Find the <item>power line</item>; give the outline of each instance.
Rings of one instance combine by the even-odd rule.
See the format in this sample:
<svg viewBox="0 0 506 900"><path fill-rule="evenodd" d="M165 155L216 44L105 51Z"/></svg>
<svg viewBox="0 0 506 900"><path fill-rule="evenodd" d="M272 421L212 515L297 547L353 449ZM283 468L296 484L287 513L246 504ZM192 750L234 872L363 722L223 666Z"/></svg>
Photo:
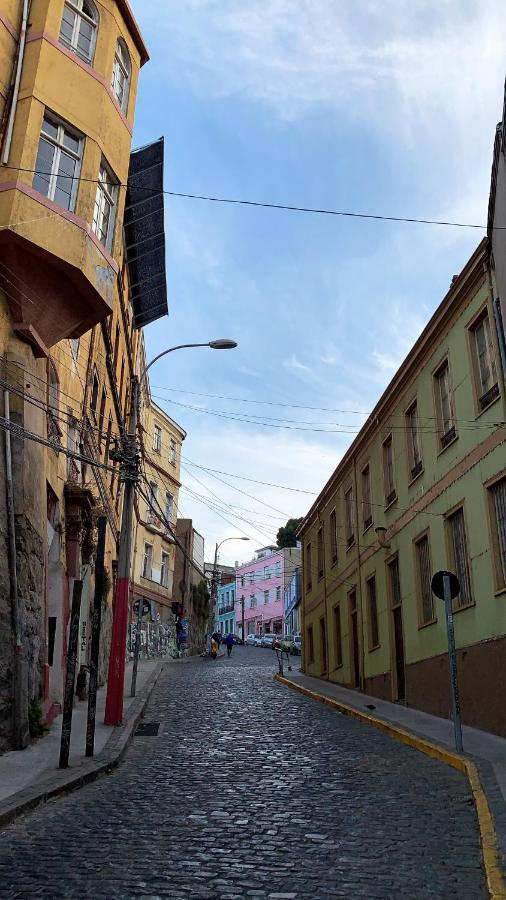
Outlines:
<svg viewBox="0 0 506 900"><path fill-rule="evenodd" d="M235 205L249 207L346 218L439 226L477 229L486 231L488 225L413 217L388 215L324 208L309 207L276 203L189 193L164 190L160 192L157 188L143 187L134 187L136 193L143 191L158 193L174 197L230 205ZM31 174L50 176L50 172L14 166L5 166L6 169ZM75 176L65 176L68 180L98 184L100 180ZM121 188L128 188L128 184L119 183L114 186ZM495 230L506 230L506 226L493 226Z"/></svg>

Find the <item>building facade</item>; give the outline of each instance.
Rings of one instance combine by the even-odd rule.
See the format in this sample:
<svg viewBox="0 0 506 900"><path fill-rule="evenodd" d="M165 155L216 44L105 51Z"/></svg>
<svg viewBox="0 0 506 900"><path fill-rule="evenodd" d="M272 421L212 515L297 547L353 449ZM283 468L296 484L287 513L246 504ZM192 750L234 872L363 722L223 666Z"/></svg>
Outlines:
<svg viewBox="0 0 506 900"><path fill-rule="evenodd" d="M135 612L138 602L149 601L143 606L150 609L141 625L141 637L142 647L151 652L172 651L176 649L176 616L178 611L173 595L176 548L175 537L180 484L181 448L187 433L150 399L149 383L145 383L141 429L144 461L143 490L136 498L136 524L134 550L132 596L129 636L131 653L134 648L138 618Z"/></svg>
<svg viewBox="0 0 506 900"><path fill-rule="evenodd" d="M301 618L300 611L302 596L302 587L301 568L299 565L293 573L284 590L284 629L283 633L287 636L291 636L300 634L301 628Z"/></svg>
<svg viewBox="0 0 506 900"><path fill-rule="evenodd" d="M204 572L204 538L194 529L192 520L180 518L177 522L173 596L177 611L177 641L179 650L187 651L191 655L202 652L206 642L210 611L210 594Z"/></svg>
<svg viewBox="0 0 506 900"><path fill-rule="evenodd" d="M235 580L228 583L218 585L218 628L220 633L225 635L230 633L236 635L235 605Z"/></svg>
<svg viewBox="0 0 506 900"><path fill-rule="evenodd" d="M42 0L30 6L29 22L23 18L28 6L20 0L4 0L0 19L0 344L2 450L0 476L0 749L27 744L29 719L49 723L61 707L67 663L67 634L74 584L82 581L78 668L84 677L88 660L98 517L106 518L105 578L99 680L106 680L122 499L119 463L110 457L124 437L131 404L131 380L139 374L143 356L142 326L167 312L164 268L157 267L159 282L151 280L153 253L163 258L163 142L133 153L131 143L139 72L149 55L126 0ZM136 216L155 226L156 242L140 240ZM154 181L147 200L138 180L148 169Z"/></svg>
<svg viewBox="0 0 506 900"><path fill-rule="evenodd" d="M249 634L262 635L268 633L283 634L284 590L301 558L301 551L296 548L288 548L280 549L274 546L269 546L256 551L254 559L239 566L236 570L236 623L237 633L244 639Z"/></svg>
<svg viewBox="0 0 506 900"><path fill-rule="evenodd" d="M441 716L450 716L446 626L443 604L431 593L431 576L439 570L453 570L460 580L460 594L453 603L463 722L506 735L506 715L501 701L506 671L506 467L505 388L493 308L495 292L488 242L484 239L467 263L374 409L366 423L304 519L300 532L303 545L303 663L306 672Z"/></svg>

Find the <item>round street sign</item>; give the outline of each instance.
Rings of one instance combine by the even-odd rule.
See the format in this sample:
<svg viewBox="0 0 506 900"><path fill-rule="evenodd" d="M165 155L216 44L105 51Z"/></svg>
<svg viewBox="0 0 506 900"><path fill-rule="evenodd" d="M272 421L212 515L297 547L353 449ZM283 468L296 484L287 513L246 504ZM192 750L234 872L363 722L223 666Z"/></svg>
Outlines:
<svg viewBox="0 0 506 900"><path fill-rule="evenodd" d="M450 580L450 592L452 600L460 594L460 585L457 576L451 572L442 570L435 573L432 579L431 586L433 592L439 599L444 600L444 587L443 580L445 576L448 576Z"/></svg>

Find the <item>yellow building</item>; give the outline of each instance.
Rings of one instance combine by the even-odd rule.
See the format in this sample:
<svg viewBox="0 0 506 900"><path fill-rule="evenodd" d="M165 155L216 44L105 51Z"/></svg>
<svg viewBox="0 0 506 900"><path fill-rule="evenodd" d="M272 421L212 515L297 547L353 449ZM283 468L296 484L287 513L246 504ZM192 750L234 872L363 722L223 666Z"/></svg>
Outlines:
<svg viewBox="0 0 506 900"><path fill-rule="evenodd" d="M149 385L145 385L141 429L144 462L141 487L136 500L136 522L134 548L132 595L134 602L147 601L150 608L142 623L142 650L175 650L176 633L174 615L178 610L174 597L173 586L175 562L175 536L179 502L181 451L186 432L151 399ZM134 636L137 618L131 605L130 650L134 649Z"/></svg>
<svg viewBox="0 0 506 900"><path fill-rule="evenodd" d="M496 327L493 306L495 291L489 260L489 243L484 239L461 272L305 518L299 532L303 545L303 664L306 672L390 700L397 700L444 717L450 714L446 627L443 603L431 593L431 577L437 570L450 569L459 576L461 591L453 605L463 722L506 735L506 715L502 698L506 685L506 422L505 385L499 342L505 338Z"/></svg>
<svg viewBox="0 0 506 900"><path fill-rule="evenodd" d="M151 265L152 258L164 259L163 210L163 141L132 154L131 143L139 72L149 55L127 0L41 0L31 6L23 0L1 0L0 15L0 348L1 426L11 432L12 463L2 451L0 479L0 747L25 744L29 708L48 722L61 705L66 665L67 628L74 580L83 580L78 665L85 666L89 655L90 606L94 590L95 525L99 513L107 518L105 569L107 589L104 601L100 676L105 677L122 498L118 466L109 456L126 431L132 376L139 375L144 356L141 326L167 312L165 272ZM136 216L149 217L154 241L140 241ZM140 185L149 170L149 195Z"/></svg>

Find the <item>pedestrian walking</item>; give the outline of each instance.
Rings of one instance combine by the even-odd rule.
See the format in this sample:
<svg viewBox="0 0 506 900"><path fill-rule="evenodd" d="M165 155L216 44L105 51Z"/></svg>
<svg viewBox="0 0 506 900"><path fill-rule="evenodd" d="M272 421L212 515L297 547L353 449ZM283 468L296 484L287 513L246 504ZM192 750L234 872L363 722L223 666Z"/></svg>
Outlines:
<svg viewBox="0 0 506 900"><path fill-rule="evenodd" d="M227 653L228 657L230 657L232 652L232 650L234 643L234 638L232 633L228 633L225 639L225 643L227 648Z"/></svg>
<svg viewBox="0 0 506 900"><path fill-rule="evenodd" d="M214 636L213 636L211 640L211 644L210 646L211 652L211 656L212 660L217 658L218 650L218 644Z"/></svg>

